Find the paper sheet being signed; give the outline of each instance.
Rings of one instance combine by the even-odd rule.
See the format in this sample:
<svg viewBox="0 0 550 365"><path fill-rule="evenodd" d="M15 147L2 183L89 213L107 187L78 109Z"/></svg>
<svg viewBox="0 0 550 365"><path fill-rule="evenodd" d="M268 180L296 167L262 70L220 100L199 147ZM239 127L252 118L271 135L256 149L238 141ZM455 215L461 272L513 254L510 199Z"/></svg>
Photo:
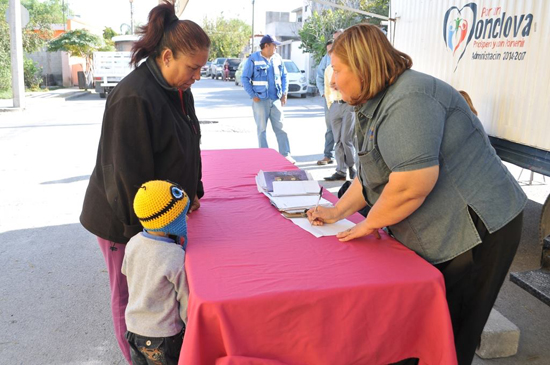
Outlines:
<svg viewBox="0 0 550 365"><path fill-rule="evenodd" d="M317 226L311 225L307 218L290 218L291 221L303 229L309 232L318 238L324 236L334 236L338 233L346 230L354 226L356 224L346 219L343 219L334 223L330 224L326 224L321 226Z"/></svg>

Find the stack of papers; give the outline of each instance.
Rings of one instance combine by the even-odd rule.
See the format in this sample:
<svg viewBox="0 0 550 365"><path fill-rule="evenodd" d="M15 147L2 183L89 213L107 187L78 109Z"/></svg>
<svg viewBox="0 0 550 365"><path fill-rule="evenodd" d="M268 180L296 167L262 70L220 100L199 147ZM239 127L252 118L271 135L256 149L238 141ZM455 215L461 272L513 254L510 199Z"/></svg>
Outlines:
<svg viewBox="0 0 550 365"><path fill-rule="evenodd" d="M276 207L284 216L303 229L311 233L316 237L329 236L333 236L338 233L354 226L354 224L346 219L330 224L319 226L312 225L308 220L305 212L319 204L319 206L332 206L331 202L319 196L322 192L317 181L313 179L309 173L303 170L277 171L273 171L265 172L260 170L256 178L258 191L266 195L269 199L272 205Z"/></svg>
<svg viewBox="0 0 550 365"><path fill-rule="evenodd" d="M270 171L268 172L260 171L256 177L257 186L259 191L265 194L270 200L271 204L275 206L279 211L290 213L303 212L308 209L315 207L318 201L320 206L333 206L330 202L323 198L319 199L319 195L320 187L317 181L313 179L309 173L303 170L292 170L288 171Z"/></svg>

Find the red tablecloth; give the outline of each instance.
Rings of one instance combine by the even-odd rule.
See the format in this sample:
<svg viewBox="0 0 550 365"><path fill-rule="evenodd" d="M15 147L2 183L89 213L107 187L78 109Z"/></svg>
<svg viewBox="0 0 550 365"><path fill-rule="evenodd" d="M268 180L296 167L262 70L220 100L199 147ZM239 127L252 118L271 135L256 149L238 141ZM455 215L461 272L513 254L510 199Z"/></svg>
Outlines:
<svg viewBox="0 0 550 365"><path fill-rule="evenodd" d="M199 210L191 214L188 222L189 236L186 264L190 292L188 314L189 319L179 364L310 364L314 365L361 364L386 364L411 357L419 357L421 364L456 364L452 330L445 297L444 281L439 271L408 249L385 234L380 241L370 236L342 244L334 237L317 238L282 217L263 194L258 193L254 178L258 171L287 170L296 168L274 150L268 149L203 151L203 180L206 192ZM337 199L328 192L324 196L333 202ZM356 215L351 220L358 221L363 217Z"/></svg>

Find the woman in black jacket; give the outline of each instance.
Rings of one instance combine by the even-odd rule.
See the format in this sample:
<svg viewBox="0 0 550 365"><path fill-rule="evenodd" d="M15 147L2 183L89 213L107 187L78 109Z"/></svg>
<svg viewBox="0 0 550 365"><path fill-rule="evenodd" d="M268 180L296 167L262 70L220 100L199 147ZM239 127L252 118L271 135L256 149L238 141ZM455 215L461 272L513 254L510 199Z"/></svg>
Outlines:
<svg viewBox="0 0 550 365"><path fill-rule="evenodd" d="M130 362L130 351L125 337L126 327L124 314L128 298L126 277L120 273L126 244L130 238L141 231L142 227L133 211L132 202L140 185L151 180L170 180L182 186L192 202L190 212L199 208L199 200L204 194L201 178L200 129L190 88L195 81L200 79L200 69L207 62L210 40L202 28L192 21L177 19L173 3L166 1L150 11L148 23L140 29L141 39L134 44L131 63L138 67L122 80L108 97L105 110L96 164L87 189L80 221L87 230L96 235L107 265L110 279L112 312L116 338L126 359Z"/></svg>

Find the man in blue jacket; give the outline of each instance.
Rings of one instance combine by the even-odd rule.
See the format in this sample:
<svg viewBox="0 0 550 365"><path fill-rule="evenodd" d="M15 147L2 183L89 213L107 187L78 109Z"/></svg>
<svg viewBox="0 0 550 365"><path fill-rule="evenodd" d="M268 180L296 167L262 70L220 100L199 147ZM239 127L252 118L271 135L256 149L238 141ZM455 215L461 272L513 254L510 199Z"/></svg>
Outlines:
<svg viewBox="0 0 550 365"><path fill-rule="evenodd" d="M284 115L282 107L286 104L288 87L287 74L282 58L276 53L276 46L282 44L269 35L265 35L261 40L260 45L261 51L251 54L244 66L241 80L245 90L253 101L252 105L254 117L257 125L257 131L259 146L261 148L268 148L266 136L266 131L268 119L271 120L272 126L276 136L280 153L292 162L296 162L290 156L290 151L289 142L287 134L283 129L283 122Z"/></svg>

